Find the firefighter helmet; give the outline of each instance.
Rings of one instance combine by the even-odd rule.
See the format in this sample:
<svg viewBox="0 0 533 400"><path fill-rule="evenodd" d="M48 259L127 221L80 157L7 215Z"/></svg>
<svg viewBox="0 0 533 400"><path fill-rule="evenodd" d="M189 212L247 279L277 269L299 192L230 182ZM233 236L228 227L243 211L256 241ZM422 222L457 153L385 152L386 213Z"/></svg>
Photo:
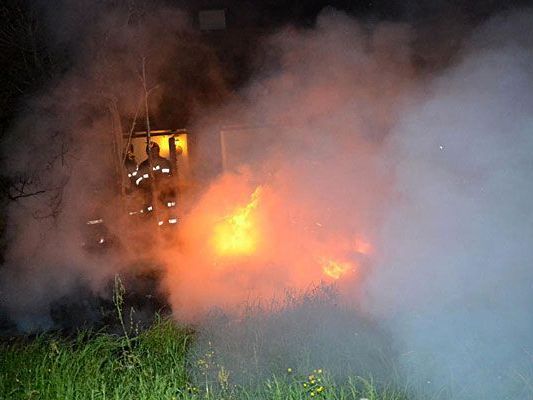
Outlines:
<svg viewBox="0 0 533 400"><path fill-rule="evenodd" d="M159 145L155 142L151 141L146 147L146 153L149 154L156 155L158 156L160 152L160 148Z"/></svg>

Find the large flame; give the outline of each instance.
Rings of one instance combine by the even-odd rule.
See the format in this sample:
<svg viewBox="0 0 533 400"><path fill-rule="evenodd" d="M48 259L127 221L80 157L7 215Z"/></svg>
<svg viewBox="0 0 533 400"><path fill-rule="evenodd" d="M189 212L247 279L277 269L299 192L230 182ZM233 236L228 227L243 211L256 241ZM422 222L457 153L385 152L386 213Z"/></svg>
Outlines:
<svg viewBox="0 0 533 400"><path fill-rule="evenodd" d="M227 216L214 227L213 242L216 250L219 255L247 255L251 254L256 250L259 238L257 228L254 223L254 217L253 213L257 207L261 190L260 186L252 193L251 200L245 207L238 207L231 215Z"/></svg>

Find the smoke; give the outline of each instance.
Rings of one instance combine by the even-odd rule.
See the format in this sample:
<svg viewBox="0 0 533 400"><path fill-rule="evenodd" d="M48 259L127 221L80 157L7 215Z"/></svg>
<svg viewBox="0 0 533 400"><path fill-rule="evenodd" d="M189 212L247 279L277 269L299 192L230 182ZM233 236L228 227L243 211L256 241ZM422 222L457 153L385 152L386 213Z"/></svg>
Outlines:
<svg viewBox="0 0 533 400"><path fill-rule="evenodd" d="M379 145L391 126L411 84L412 69L406 50L410 32L407 26L383 25L369 37L358 23L335 11L330 11L319 18L316 31L287 30L273 37L267 44L278 53L277 68L249 85L238 105L230 105L211 130L223 129L229 173L214 183L183 221L183 246L165 258L175 261L170 269L169 284L172 302L177 305L177 313L197 314L225 302L230 306L237 306L249 297L281 296L289 288L305 289L329 278L323 274L324 263L333 262L348 265L354 276L367 273L366 257L369 250L361 249L361 243L371 243L382 214L380 208L388 192L389 172L380 168ZM227 256L213 249L213 227L247 204L257 187L261 188L256 205L249 215L251 225L260 238L253 254L241 254L237 251ZM220 120L244 126L244 130L220 127Z"/></svg>
<svg viewBox="0 0 533 400"><path fill-rule="evenodd" d="M530 34L532 17L531 12L516 12L494 18L475 31L464 46L459 62L441 73L430 82L420 103L407 110L387 140L385 156L394 170L394 203L389 207L380 242L380 261L368 283L367 307L383 318L402 340L406 356L403 361L414 376L426 375L430 390L445 388L447 397L482 398L495 395L504 398L527 398L532 393L523 391L531 378L531 331L533 324L530 313L532 276L531 269L532 254L529 243L532 225L530 180L533 172L530 157L532 148L531 125L532 83L531 46L525 38Z"/></svg>
<svg viewBox="0 0 533 400"><path fill-rule="evenodd" d="M304 292L288 292L284 298L270 303L249 303L237 322L220 310L213 310L203 322L190 353L193 367L192 376L200 385L208 381L216 389L220 382L218 378L222 367L230 373L230 383L243 385L248 388L261 387L266 380L276 376L282 379L309 375L314 370L321 370L340 384L355 376L371 376L375 383L390 385L396 376L395 365L398 356L391 335L368 316L356 309L342 305L338 295L332 287L323 285Z"/></svg>
<svg viewBox="0 0 533 400"><path fill-rule="evenodd" d="M413 93L418 84L411 60L410 44L414 33L410 27L402 24L382 24L371 30L336 10L327 10L320 15L314 30L286 29L264 41L268 54L266 66L242 93L240 100L197 124L205 131L221 131L227 172L212 184L182 221L181 246L165 253L170 266L165 283L175 315L181 320L199 322L200 337L190 355L199 367L198 379L216 379L218 368L204 364L206 357L229 370L234 382L256 385L264 376L283 375L289 367L299 374L305 374L315 368L323 368L342 382L351 374L370 376L384 384L395 375L397 356L395 336L358 305L363 294L362 285L376 267L374 258L388 198L394 194L391 190L393 174L383 163L385 141L400 118L403 107L411 103ZM241 244L242 235L252 241L243 247L218 248L219 241ZM251 226L244 236L233 223L236 219ZM224 228L222 239L217 235L220 225Z"/></svg>
<svg viewBox="0 0 533 400"><path fill-rule="evenodd" d="M3 308L17 323L19 329L31 330L51 327L50 307L59 299L71 296L75 298L81 284L97 295L104 295L103 290L110 277L117 272L134 274L138 258L132 259L141 236L130 236L122 218L124 205L117 195L116 169L122 150L118 146L121 134L130 130L133 119L137 115L137 130L144 128L144 113L138 110L144 95L141 67L145 66L152 124L184 124L198 106L215 101L226 90L209 50L192 34L185 13L157 6L148 13L142 9L123 7L107 2L98 4L77 2L73 10L69 2L56 2L54 7L46 6L42 10L48 29L50 52L57 57L47 62L54 64L48 84L26 102L24 110L3 142L3 173L9 180L9 195L13 200L8 205L6 230L8 245L0 277L0 293ZM86 221L104 218L112 234L122 240L123 247L113 249L104 254L93 254L82 246L88 241ZM168 119L162 118L160 105L166 99L175 97L178 92L181 98L175 101L177 111ZM191 69L204 74L193 82L186 82ZM191 97L208 89L211 94L193 102ZM147 254L143 264L156 264Z"/></svg>
<svg viewBox="0 0 533 400"><path fill-rule="evenodd" d="M238 136L238 129L224 128L224 139L238 148L225 162L235 171L214 184L188 217L204 233L233 212L235 203L245 205L258 184L262 191L257 204L256 228L262 234L264 247L253 257L232 260L227 264L213 257L208 247L185 246L167 281L176 314L187 318L216 306L230 311L250 299L283 298L283 291L295 287L301 290L328 280L320 260L327 258L349 266L351 273L339 279L340 303L356 301L351 316L336 312L337 299L328 305L325 312L307 313L305 307L265 314L251 329L248 320L206 328L206 341L228 355L222 359L237 371L254 350L262 349L269 334L278 345L277 351L259 353L264 359L257 363L279 373L282 365L263 360L293 360L302 348L294 343L294 334L305 338L316 363L324 362L332 370L340 364L325 362L332 331L338 336L336 344L347 353L375 335L367 332L355 341L348 335L362 325L366 314L390 335L394 351L383 351L413 390L421 395L448 398L483 398L492 395L515 399L530 396L532 319L528 310L531 303L531 179L531 46L528 41L532 17L530 11L517 11L490 19L462 40L459 52L429 75L413 66L416 31L401 24L379 24L370 30L342 14L329 10L320 15L314 30L287 29L265 42L274 60L244 92L244 101L228 107L232 123L265 125L265 129L250 131L251 141ZM363 359L369 366L378 352L371 355L360 353L343 370L369 373L355 364ZM355 244L361 236L375 248L370 254L360 254ZM210 243L211 236L193 237L190 243ZM211 214L213 219L202 228L201 217ZM298 333L280 321L294 321ZM200 278L192 286L187 271ZM326 330L320 329L325 314L329 316ZM238 338L234 346L228 345L228 336ZM286 327L285 335L279 334L278 323ZM387 348L381 343L371 342L375 348ZM378 377L380 366L369 371Z"/></svg>

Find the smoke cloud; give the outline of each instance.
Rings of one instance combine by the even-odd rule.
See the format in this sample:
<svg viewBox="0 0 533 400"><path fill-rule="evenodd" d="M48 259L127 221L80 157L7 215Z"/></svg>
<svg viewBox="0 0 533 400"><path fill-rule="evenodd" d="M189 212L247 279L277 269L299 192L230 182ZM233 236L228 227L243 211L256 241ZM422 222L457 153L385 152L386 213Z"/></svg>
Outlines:
<svg viewBox="0 0 533 400"><path fill-rule="evenodd" d="M403 26L382 26L369 38L358 24L339 12L331 11L319 17L316 31L287 30L273 37L267 44L276 55L279 66L251 84L238 104L229 106L212 130L227 129L224 135L228 149L228 174L214 184L186 217L182 226L184 246L166 259L180 260L171 269L169 286L178 285L179 290L171 290L172 303L198 302L197 307L177 307L178 313L190 311L194 314L225 302L237 305L249 297L281 296L289 288L303 289L320 283L325 277L322 271L328 260L350 264L353 277L367 272L366 258L370 250L360 248L372 242L381 218L380 206L388 194L390 173L382 168L379 156L380 144L392 125L412 83L408 51L409 29ZM261 191L250 216L260 237L257 248L251 256L221 257L212 251L213 234L209 228L231 215L238 206L246 206L257 187ZM219 125L220 121L244 126L245 135ZM199 279L198 284L190 284L189 274L191 279ZM259 131L245 128L261 125ZM240 151L230 152L235 145Z"/></svg>
<svg viewBox="0 0 533 400"><path fill-rule="evenodd" d="M428 386L433 390L445 388L447 397L482 398L495 395L504 398L524 398L532 395L524 390L531 377L531 331L533 324L530 313L532 276L529 239L533 225L530 205L532 197L530 181L533 172L530 157L532 143L531 130L531 46L525 38L531 32L531 12L517 12L494 18L476 30L465 44L457 63L433 78L420 102L407 109L387 140L385 156L394 170L394 202L388 209L380 240L380 260L366 286L368 291L367 306L383 318L402 340L405 356L403 363L413 369L414 377L426 374Z"/></svg>
<svg viewBox="0 0 533 400"><path fill-rule="evenodd" d="M321 256L350 262L356 271L338 282L342 302L355 301L360 307L349 316L328 319L327 333L335 332L347 354L361 342L370 343L388 357L416 393L446 398L482 398L497 394L504 398L523 398L530 395L532 321L528 311L531 303L531 188L531 90L530 45L527 40L532 18L530 11L515 12L493 18L465 37L452 63L441 65L429 75L413 66L415 32L406 25L379 24L369 32L345 15L329 10L319 16L315 30L301 31L288 29L271 38L267 43L277 62L245 91L245 104L229 111L246 123L269 122L272 128L259 132L240 158L253 171L226 178L215 184L191 214L192 221L212 210L211 200L223 209L222 193L242 193L242 182L249 182L245 193L252 193L257 183L270 192L258 201L266 216L271 241L266 257L231 263L229 271L215 273L207 252L190 264L181 258L181 267L209 271L209 276L191 288L184 278L170 298L180 314L184 299L193 299L192 310L220 306L228 308L251 297L279 296L290 287L304 288L329 279L321 273ZM333 370L336 363L327 363L328 340L321 330L324 315L336 315L334 300L325 313L307 315L310 326L294 323L302 329L284 336L272 332L279 320L300 320L293 310L260 320L259 338L272 334L274 343L292 343L274 353L262 354L267 359L289 359L297 352L293 334L305 337L315 357ZM226 350L228 336L240 337L230 354L261 348L264 339L245 336L250 329L247 319L239 328L216 326L208 340ZM355 340L345 333L357 331L362 315L368 315L391 335L396 353L379 343L368 341L373 332ZM355 243L363 236L375 249L362 259ZM378 351L371 358L360 352L347 370L365 371L355 364L363 359L368 367ZM381 365L369 371L376 377L386 368ZM238 370L240 362L230 356L225 359ZM184 270L176 269L176 277L168 285L175 285ZM280 199L273 205L272 196Z"/></svg>
<svg viewBox="0 0 533 400"><path fill-rule="evenodd" d="M132 252L140 239L131 237L119 215L124 215L124 204L117 196L119 183L115 179L123 149L118 148L121 134L130 130L133 119L137 115L137 130L144 129L144 114L140 109L143 93L142 66L146 67L152 122L182 124L195 113L196 106L216 101L226 90L211 53L191 32L188 18L180 11L157 7L148 14L146 10L119 6L104 2L96 6L91 2L77 2L74 8L67 2L57 2L54 7L43 7L44 14L49 21L50 47L57 53L66 54L55 61L66 71L56 72L48 85L27 102L23 113L3 140L3 173L11 180L10 194L15 201L10 201L6 228L8 245L0 278L0 291L2 306L24 331L51 327L50 306L65 295L75 297L80 285L88 286L90 291L100 295L112 274L131 272L138 260ZM82 248L86 240L86 221L100 218L114 223L107 223L112 234L124 241L122 248L96 255ZM175 99L177 92L180 98L174 102L178 110L169 118L163 119L160 105L167 99ZM193 82L186 81L192 70L203 74ZM190 101L193 95L204 95L200 100Z"/></svg>

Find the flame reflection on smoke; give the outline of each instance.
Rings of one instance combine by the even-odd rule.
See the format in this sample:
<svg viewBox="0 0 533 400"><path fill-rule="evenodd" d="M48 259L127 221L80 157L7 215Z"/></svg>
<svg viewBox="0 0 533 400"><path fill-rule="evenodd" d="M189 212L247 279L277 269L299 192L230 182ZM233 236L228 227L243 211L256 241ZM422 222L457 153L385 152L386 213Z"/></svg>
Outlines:
<svg viewBox="0 0 533 400"><path fill-rule="evenodd" d="M176 244L163 253L164 260L172 260L168 269L167 284L175 314L187 320L196 320L213 307L235 312L248 301L268 302L284 297L287 291L304 291L322 283L339 283L341 287L343 280L359 280L360 273L366 266L364 260L370 252L370 245L360 232L351 236L334 224L316 224L318 212L309 204L291 195L279 186L265 180L258 186L256 181L245 174L226 174L214 183L199 200L180 226L180 244Z"/></svg>

